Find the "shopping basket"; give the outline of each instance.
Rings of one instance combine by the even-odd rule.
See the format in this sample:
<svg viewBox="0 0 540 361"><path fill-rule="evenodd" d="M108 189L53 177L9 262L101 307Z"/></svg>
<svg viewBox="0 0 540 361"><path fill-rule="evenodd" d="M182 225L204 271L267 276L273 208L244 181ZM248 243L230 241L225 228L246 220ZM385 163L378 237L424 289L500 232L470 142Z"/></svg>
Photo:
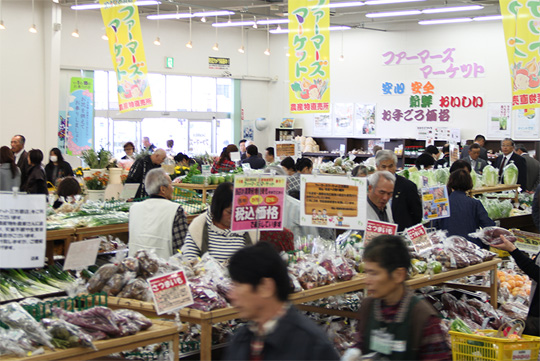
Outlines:
<svg viewBox="0 0 540 361"><path fill-rule="evenodd" d="M498 330L478 330L487 336L484 336L453 331L449 331L451 338L453 361L512 361L516 360L525 361L537 361L540 347L540 337L526 335L522 335L520 340L512 340L504 338L489 336L497 334Z"/></svg>

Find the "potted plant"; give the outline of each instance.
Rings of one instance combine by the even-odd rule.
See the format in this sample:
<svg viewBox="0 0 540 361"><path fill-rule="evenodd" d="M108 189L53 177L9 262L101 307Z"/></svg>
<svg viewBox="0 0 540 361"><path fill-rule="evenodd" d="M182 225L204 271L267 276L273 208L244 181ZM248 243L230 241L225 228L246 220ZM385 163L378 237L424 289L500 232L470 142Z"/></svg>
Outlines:
<svg viewBox="0 0 540 361"><path fill-rule="evenodd" d="M97 152L93 148L82 151L81 156L82 160L84 161L87 166L94 170L99 170L104 169L108 167L111 159L112 159L112 153L102 148Z"/></svg>
<svg viewBox="0 0 540 361"><path fill-rule="evenodd" d="M83 178L84 180L89 200L104 200L105 190L109 182L109 178L107 174L103 172L97 171L88 176Z"/></svg>

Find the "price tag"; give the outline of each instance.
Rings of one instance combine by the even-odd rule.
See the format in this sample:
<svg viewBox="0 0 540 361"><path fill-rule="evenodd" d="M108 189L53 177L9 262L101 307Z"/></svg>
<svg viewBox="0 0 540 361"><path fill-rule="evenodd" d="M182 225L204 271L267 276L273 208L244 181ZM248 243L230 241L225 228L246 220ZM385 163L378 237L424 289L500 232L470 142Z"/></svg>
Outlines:
<svg viewBox="0 0 540 361"><path fill-rule="evenodd" d="M140 185L139 183L125 183L123 187L122 192L120 195L120 199L123 200L134 198Z"/></svg>
<svg viewBox="0 0 540 361"><path fill-rule="evenodd" d="M366 230L364 234L364 247L366 247L369 242L374 238L381 235L395 235L397 231L397 224L390 223L371 220L368 220L367 223Z"/></svg>
<svg viewBox="0 0 540 361"><path fill-rule="evenodd" d="M211 175L211 165L202 165L201 167L202 171L202 175L206 177L207 177Z"/></svg>
<svg viewBox="0 0 540 361"><path fill-rule="evenodd" d="M72 242L69 247L66 258L64 264L64 270L81 270L87 267L95 264L101 240L97 238L93 239L76 242Z"/></svg>
<svg viewBox="0 0 540 361"><path fill-rule="evenodd" d="M176 271L168 274L153 277L147 280L154 300L154 304L158 315L173 311L192 304L193 300L192 294L183 271Z"/></svg>
<svg viewBox="0 0 540 361"><path fill-rule="evenodd" d="M427 235L426 231L423 225L420 224L409 228L406 231L408 236L411 240L413 244L415 249L419 254L433 246L430 239Z"/></svg>

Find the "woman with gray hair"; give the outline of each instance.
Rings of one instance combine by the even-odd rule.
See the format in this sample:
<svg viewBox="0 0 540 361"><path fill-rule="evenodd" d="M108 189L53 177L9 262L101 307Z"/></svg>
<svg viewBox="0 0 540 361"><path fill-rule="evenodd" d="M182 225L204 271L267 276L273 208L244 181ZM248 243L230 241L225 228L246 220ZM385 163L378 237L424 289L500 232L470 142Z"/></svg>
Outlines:
<svg viewBox="0 0 540 361"><path fill-rule="evenodd" d="M129 218L129 255L132 256L139 250L153 250L158 257L167 259L179 250L182 246L187 233L187 220L183 209L179 204L172 201L173 191L172 183L168 174L161 168L151 169L146 175L144 184L150 197L142 202L135 203L130 209Z"/></svg>

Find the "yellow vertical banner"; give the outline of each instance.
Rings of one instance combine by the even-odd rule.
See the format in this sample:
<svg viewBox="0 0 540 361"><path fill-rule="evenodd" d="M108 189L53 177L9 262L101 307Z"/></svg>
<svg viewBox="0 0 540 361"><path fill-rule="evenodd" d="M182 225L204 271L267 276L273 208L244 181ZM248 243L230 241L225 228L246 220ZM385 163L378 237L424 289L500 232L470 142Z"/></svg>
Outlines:
<svg viewBox="0 0 540 361"><path fill-rule="evenodd" d="M138 8L135 4L135 0L119 0L115 1L105 0L100 0L101 12L109 42L110 51L114 66L117 75L119 108L121 113L153 106L147 74L147 68L139 17Z"/></svg>
<svg viewBox="0 0 540 361"><path fill-rule="evenodd" d="M503 23L507 53L512 81L512 109L527 109L540 107L540 2L529 0L500 0L500 7L503 18Z"/></svg>
<svg viewBox="0 0 540 361"><path fill-rule="evenodd" d="M291 113L328 113L330 100L330 86L329 47L330 43L329 30L330 21L329 8L329 0L288 0L289 16L289 33L288 37L289 47L289 100Z"/></svg>

